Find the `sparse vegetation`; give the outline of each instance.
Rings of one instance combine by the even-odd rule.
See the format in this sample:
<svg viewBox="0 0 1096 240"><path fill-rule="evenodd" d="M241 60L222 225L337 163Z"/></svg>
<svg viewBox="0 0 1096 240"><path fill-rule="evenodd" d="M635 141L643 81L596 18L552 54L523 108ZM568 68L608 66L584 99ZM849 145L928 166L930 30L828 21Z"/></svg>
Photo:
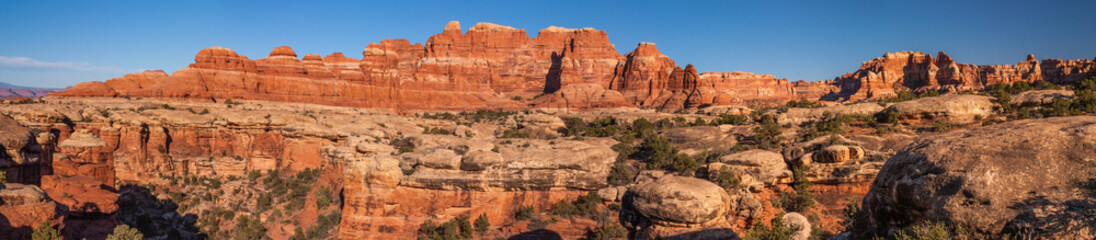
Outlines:
<svg viewBox="0 0 1096 240"><path fill-rule="evenodd" d="M144 240L144 235L139 231L129 226L124 224L120 224L113 229L113 233L107 236L105 240Z"/></svg>
<svg viewBox="0 0 1096 240"><path fill-rule="evenodd" d="M535 210L533 206L523 206L516 212L515 212L514 216L516 220L524 220L532 218Z"/></svg>
<svg viewBox="0 0 1096 240"><path fill-rule="evenodd" d="M782 240L791 239L792 234L798 230L784 224L782 218L783 214L778 214L770 223L770 225L760 224L755 225L747 231L743 238L745 240Z"/></svg>
<svg viewBox="0 0 1096 240"><path fill-rule="evenodd" d="M725 166L720 169L717 172L712 181L726 190L736 189L736 188L740 187L740 181L738 177L727 167Z"/></svg>
<svg viewBox="0 0 1096 240"><path fill-rule="evenodd" d="M36 227L32 233L31 240L60 240L62 239L55 228L45 221L43 221Z"/></svg>
<svg viewBox="0 0 1096 240"><path fill-rule="evenodd" d="M481 234L482 234L490 230L490 222L485 212L484 214L482 214L475 220L474 224L475 230Z"/></svg>
<svg viewBox="0 0 1096 240"><path fill-rule="evenodd" d="M804 167L793 167L793 183L790 184L795 191L792 193L782 193L779 199L780 206L790 211L797 212L802 212L810 208L814 205L814 198L813 194L810 190L810 188L813 184L807 179Z"/></svg>
<svg viewBox="0 0 1096 240"><path fill-rule="evenodd" d="M563 201L558 202L550 207L549 212L553 215L563 217L573 217L577 216L582 217L592 217L598 215L598 206L601 202L601 198L596 191L591 191L586 195L584 195L571 202Z"/></svg>
<svg viewBox="0 0 1096 240"><path fill-rule="evenodd" d="M428 220L421 225L420 226L419 235L418 239L423 240L429 239L432 240L445 240L468 239L473 238L474 230L467 216L462 215L440 224L435 224L432 220Z"/></svg>
<svg viewBox="0 0 1096 240"><path fill-rule="evenodd" d="M755 134L751 139L758 148L767 149L777 149L782 147L783 138L781 135L781 126L778 125L774 117L768 116L762 118L761 124L753 129Z"/></svg>

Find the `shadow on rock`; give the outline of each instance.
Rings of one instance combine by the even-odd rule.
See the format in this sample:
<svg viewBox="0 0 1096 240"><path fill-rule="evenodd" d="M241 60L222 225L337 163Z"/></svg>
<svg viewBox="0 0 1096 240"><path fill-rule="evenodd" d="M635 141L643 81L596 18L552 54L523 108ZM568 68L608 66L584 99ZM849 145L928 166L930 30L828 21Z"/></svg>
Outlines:
<svg viewBox="0 0 1096 240"><path fill-rule="evenodd" d="M523 233L509 237L508 240L562 240L561 235L554 231L543 229L535 230Z"/></svg>

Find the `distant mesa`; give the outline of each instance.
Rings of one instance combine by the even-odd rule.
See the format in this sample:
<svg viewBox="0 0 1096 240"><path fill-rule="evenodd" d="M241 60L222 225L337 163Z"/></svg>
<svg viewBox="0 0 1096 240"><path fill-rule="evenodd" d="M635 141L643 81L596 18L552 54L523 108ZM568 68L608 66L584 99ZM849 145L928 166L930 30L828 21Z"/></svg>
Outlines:
<svg viewBox="0 0 1096 240"><path fill-rule="evenodd" d="M1096 64L1090 59L1070 60L1046 59L1039 61L1029 54L1026 60L1015 65L976 65L959 63L941 51L936 57L919 52L895 52L864 62L859 70L829 80L813 82L799 81L792 82L772 75L741 72L707 72L698 74L692 65L681 66L658 50L654 43L641 43L628 54L621 56L604 31L588 28L574 29L552 26L539 31L534 38L521 29L490 23L478 23L463 33L459 21L450 21L440 33L430 37L425 44L413 43L405 39L385 39L367 46L358 60L336 52L325 56L308 53L301 58L288 46L275 47L266 58L252 60L227 48L212 47L198 51L194 63L169 75L161 71L135 73L101 82L86 82L50 95L62 97L114 97L125 96L182 99L245 99L401 110L435 110L458 111L489 109L565 108L578 110L620 107L644 107L673 109L728 105L765 106L801 99L845 101L890 97L902 90L955 92L976 91L997 82L1042 81L1064 84L1093 75Z"/></svg>

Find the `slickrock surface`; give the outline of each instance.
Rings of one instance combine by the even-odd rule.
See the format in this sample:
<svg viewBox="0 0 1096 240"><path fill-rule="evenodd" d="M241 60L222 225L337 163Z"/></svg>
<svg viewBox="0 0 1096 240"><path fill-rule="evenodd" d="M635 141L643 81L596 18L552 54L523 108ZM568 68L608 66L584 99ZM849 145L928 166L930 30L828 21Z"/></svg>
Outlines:
<svg viewBox="0 0 1096 240"><path fill-rule="evenodd" d="M992 97L966 94L947 94L939 96L918 99L892 104L883 111L892 111L898 114L900 121L906 123L917 123L939 121L944 121L954 123L971 123L981 118L993 114L995 104Z"/></svg>
<svg viewBox="0 0 1096 240"><path fill-rule="evenodd" d="M60 218L62 214L54 201L50 200L44 191L38 187L33 185L28 185L10 183L6 184L0 184L0 238L9 239L29 239L34 228L44 221L54 225L60 224Z"/></svg>
<svg viewBox="0 0 1096 240"><path fill-rule="evenodd" d="M897 229L904 229L923 222L938 222L953 228L963 228L965 237L981 238L1005 235L1036 239L1092 239L1096 230L1096 194L1093 190L1096 149L1096 118L1089 116L1075 116L1018 121L955 131L918 140L887 161L863 201L863 209L871 219L859 229L854 229L855 233L872 234L884 234Z"/></svg>

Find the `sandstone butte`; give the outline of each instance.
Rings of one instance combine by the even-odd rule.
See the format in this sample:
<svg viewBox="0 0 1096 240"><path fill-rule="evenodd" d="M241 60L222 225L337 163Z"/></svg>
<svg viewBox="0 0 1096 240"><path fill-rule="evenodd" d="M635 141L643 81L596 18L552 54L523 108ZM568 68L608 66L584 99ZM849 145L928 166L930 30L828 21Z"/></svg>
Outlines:
<svg viewBox="0 0 1096 240"><path fill-rule="evenodd" d="M564 108L578 110L619 107L692 108L720 105L766 105L804 98L818 100L843 101L895 96L896 89L959 91L976 91L996 82L1034 81L1071 82L1093 74L1096 64L1089 59L1071 60L1047 59L1040 61L1029 55L1026 61L1013 65L974 65L957 63L942 51L936 58L919 52L893 52L864 63L860 69L831 80L814 82L781 80L774 76L740 72L698 73L692 65L680 66L659 51L653 43L641 43L630 53L622 56L609 41L606 32L589 28L571 29L552 26L542 30L533 39L522 29L488 23L480 23L463 33L460 24L454 21L447 24L442 33L430 37L425 44L413 44L404 39L387 39L367 45L360 59L346 57L341 52L323 56L307 53L302 59L288 46L274 48L268 57L252 60L227 48L213 47L198 51L194 63L169 75L162 71L147 71L99 82L86 82L50 95L64 97L145 97L220 101L227 99L296 102L341 106L411 110L441 110L460 111L486 109Z"/></svg>

